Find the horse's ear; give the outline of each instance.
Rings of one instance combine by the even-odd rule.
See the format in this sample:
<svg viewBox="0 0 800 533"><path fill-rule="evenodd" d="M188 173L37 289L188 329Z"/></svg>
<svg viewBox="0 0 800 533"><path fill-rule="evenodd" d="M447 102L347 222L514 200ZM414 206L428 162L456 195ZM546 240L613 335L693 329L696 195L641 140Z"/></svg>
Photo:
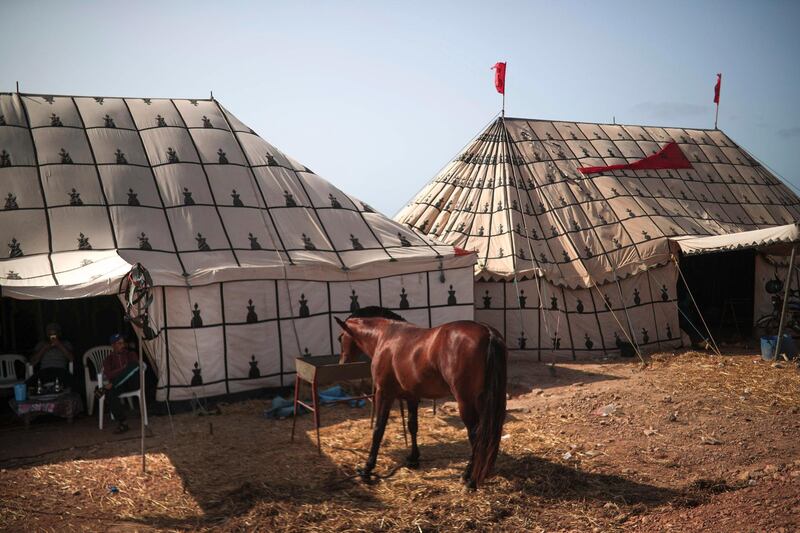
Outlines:
<svg viewBox="0 0 800 533"><path fill-rule="evenodd" d="M340 320L338 317L334 317L334 318L339 325L343 331L352 336L353 336L353 333L351 329L347 326L345 321Z"/></svg>

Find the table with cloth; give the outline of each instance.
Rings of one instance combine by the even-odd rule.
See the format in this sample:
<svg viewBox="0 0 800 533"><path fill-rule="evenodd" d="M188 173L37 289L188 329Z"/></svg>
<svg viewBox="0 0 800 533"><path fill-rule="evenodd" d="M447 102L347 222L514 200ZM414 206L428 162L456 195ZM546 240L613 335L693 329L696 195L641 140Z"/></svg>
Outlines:
<svg viewBox="0 0 800 533"><path fill-rule="evenodd" d="M75 416L80 413L83 407L80 395L71 391L63 391L65 392L29 396L25 401L17 401L14 397L9 401L9 405L16 415L20 416L24 420L27 428L35 417L45 414L49 414L65 418L71 423Z"/></svg>

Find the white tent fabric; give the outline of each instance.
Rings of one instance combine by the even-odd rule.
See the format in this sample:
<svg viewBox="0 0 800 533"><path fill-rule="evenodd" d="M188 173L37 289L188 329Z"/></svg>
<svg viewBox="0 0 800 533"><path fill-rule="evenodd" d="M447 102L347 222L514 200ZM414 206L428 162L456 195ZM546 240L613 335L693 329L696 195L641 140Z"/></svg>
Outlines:
<svg viewBox="0 0 800 533"><path fill-rule="evenodd" d="M750 240L786 239L800 216L800 198L721 131L503 118L499 118L478 136L394 217L419 233L477 253L476 282L476 319L490 321L521 347L540 356L604 353L629 342L647 350L679 345L676 280L678 275L669 241L678 239L680 247L731 246ZM668 146L682 163L649 169L641 164L644 159L657 160ZM764 231L754 236L732 237L753 230ZM620 165L629 168L585 170Z"/></svg>
<svg viewBox="0 0 800 533"><path fill-rule="evenodd" d="M21 257L4 261L5 277L0 285L0 295L20 299L45 299L54 300L68 298L80 298L111 294L116 292L120 278L130 271L133 266L120 257L114 249L104 251L85 251L65 252L51 256L52 270L35 271L36 258ZM19 272L26 273L24 278Z"/></svg>
<svg viewBox="0 0 800 533"><path fill-rule="evenodd" d="M0 260L0 285L5 296L34 298L68 298L115 292L115 283L130 266L140 261L150 272L157 288L152 317L158 337L148 343L159 371L159 398L187 398L283 384L297 354L335 354L337 333L330 320L359 306L384 304L425 325L473 317L471 273L476 257L423 237L380 214L323 179L267 143L214 100L186 100L5 94L0 94L0 239L8 247L7 258Z"/></svg>
<svg viewBox="0 0 800 533"><path fill-rule="evenodd" d="M683 253L688 255L754 248L765 249L777 244L784 244L800 242L800 229L796 223L724 235L715 235L703 237L675 237L671 239L675 241Z"/></svg>

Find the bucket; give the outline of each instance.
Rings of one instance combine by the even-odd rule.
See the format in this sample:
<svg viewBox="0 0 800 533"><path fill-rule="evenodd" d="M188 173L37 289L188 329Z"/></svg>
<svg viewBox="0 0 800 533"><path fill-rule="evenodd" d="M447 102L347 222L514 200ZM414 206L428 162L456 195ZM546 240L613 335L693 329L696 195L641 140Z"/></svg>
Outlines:
<svg viewBox="0 0 800 533"><path fill-rule="evenodd" d="M27 385L24 383L19 383L14 385L14 394L16 402L22 402L26 401L27 397Z"/></svg>
<svg viewBox="0 0 800 533"><path fill-rule="evenodd" d="M770 361L776 358L775 350L777 342L777 336L765 336L761 338L761 351L762 359L766 361ZM797 356L797 348L793 338L789 334L784 334L781 343L781 353L786 355L789 360Z"/></svg>

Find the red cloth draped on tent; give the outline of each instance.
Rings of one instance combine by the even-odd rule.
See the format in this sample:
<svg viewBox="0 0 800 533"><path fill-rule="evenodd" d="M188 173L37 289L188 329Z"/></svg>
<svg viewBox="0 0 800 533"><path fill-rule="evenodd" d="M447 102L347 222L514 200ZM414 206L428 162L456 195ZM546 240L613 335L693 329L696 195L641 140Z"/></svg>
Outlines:
<svg viewBox="0 0 800 533"><path fill-rule="evenodd" d="M670 169L686 169L693 168L691 163L686 157L676 142L670 142L657 153L632 163L606 166L583 167L578 169L582 174L590 174L616 170L647 170Z"/></svg>

